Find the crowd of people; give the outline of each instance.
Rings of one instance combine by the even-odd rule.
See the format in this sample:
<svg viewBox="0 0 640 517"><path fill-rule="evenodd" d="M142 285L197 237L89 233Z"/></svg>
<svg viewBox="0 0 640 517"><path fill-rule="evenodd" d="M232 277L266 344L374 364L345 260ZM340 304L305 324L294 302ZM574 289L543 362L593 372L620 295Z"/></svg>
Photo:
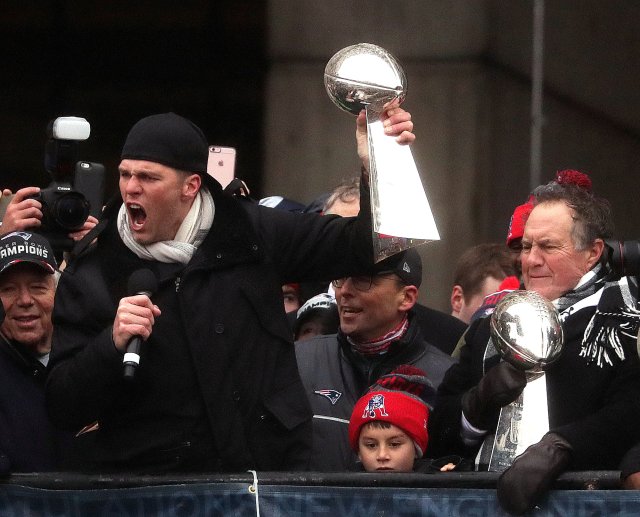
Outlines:
<svg viewBox="0 0 640 517"><path fill-rule="evenodd" d="M637 344L640 321L637 278L616 275L610 267L606 241L614 236L610 205L594 193L587 175L565 170L552 181L538 187L514 213L505 243L488 243L472 247L460 257L452 283L451 315L417 303L424 269L419 253L411 248L375 264L372 255L366 118L363 113L356 119L356 142L363 172L311 207L271 200L262 203L226 191L206 173L208 142L199 127L173 112L139 119L125 138L119 169L119 194L107 203L100 216L68 235L76 244L61 266L52 247L38 232L43 214L35 186L18 190L9 203L0 228L0 377L0 472L62 471L143 473L278 470L409 472L486 469L501 408L517 399L527 384L527 373L502 359L490 335L491 313L507 293L522 289L536 292L556 307L564 334L563 355L546 370L550 431L515 459L498 480L498 498L505 510L519 515L536 505L564 470L622 469L625 487L638 488L640 428L640 361ZM392 103L382 114L387 134L403 146L414 142L412 115Z"/></svg>

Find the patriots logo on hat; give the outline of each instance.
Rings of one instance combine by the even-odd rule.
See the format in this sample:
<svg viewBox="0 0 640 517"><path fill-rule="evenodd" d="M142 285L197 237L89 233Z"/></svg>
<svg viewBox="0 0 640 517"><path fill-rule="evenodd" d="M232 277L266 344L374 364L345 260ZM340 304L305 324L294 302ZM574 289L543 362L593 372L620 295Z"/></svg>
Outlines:
<svg viewBox="0 0 640 517"><path fill-rule="evenodd" d="M513 213L510 219L508 230L508 234L507 239L510 239L512 235L513 223Z"/></svg>
<svg viewBox="0 0 640 517"><path fill-rule="evenodd" d="M321 390L315 390L314 393L318 395L322 396L326 398L330 401L332 405L335 405L342 395L342 393L335 390L329 389L323 389Z"/></svg>
<svg viewBox="0 0 640 517"><path fill-rule="evenodd" d="M54 253L49 243L44 237L28 232L17 231L4 236L0 241L0 272L13 265L22 262L30 262L42 267L49 273L53 274L57 268L57 264L54 257Z"/></svg>
<svg viewBox="0 0 640 517"><path fill-rule="evenodd" d="M405 272L410 273L411 273L411 271L410 267L406 261L405 261L402 268Z"/></svg>
<svg viewBox="0 0 640 517"><path fill-rule="evenodd" d="M28 241L31 239L32 235L31 233L19 231L15 231L1 238L3 239L3 240L14 236L18 236L22 238L23 240Z"/></svg>
<svg viewBox="0 0 640 517"><path fill-rule="evenodd" d="M375 418L376 414L376 410L380 412L380 416L383 417L389 416L386 411L385 406L385 402L384 395L380 394L376 394L369 400L367 405L364 410L362 418Z"/></svg>

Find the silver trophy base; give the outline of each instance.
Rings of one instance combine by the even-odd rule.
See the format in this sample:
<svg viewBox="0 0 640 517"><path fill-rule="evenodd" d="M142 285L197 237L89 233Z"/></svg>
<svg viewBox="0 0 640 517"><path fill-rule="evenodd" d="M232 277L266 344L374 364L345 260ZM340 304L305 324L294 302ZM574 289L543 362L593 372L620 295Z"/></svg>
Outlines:
<svg viewBox="0 0 640 517"><path fill-rule="evenodd" d="M542 372L530 377L523 391L515 401L501 409L488 467L489 471L500 472L505 470L512 465L516 457L523 453L529 446L538 442L549 430L546 382L546 377Z"/></svg>
<svg viewBox="0 0 640 517"><path fill-rule="evenodd" d="M421 244L440 238L430 206L411 152L409 147L398 144L395 139L385 134L381 116L382 106L368 105L366 110L368 133L370 188L374 252L374 261L378 262L390 256Z"/></svg>

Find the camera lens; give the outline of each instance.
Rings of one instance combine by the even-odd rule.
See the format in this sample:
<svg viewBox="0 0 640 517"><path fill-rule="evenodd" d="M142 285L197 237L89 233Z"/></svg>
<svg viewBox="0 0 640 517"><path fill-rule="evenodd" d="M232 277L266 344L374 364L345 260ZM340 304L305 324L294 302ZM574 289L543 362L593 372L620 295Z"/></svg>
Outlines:
<svg viewBox="0 0 640 517"><path fill-rule="evenodd" d="M608 264L611 268L613 272L617 277L628 276L636 276L640 275L640 241L636 240L623 241L607 240L605 243L609 250L606 256Z"/></svg>
<svg viewBox="0 0 640 517"><path fill-rule="evenodd" d="M88 202L83 195L78 192L69 192L57 198L51 207L51 216L60 227L70 231L77 230L81 228L89 215L90 207Z"/></svg>
<svg viewBox="0 0 640 517"><path fill-rule="evenodd" d="M632 240L628 241L621 242L621 261L623 274L630 276L636 276L640 274L640 243L636 240Z"/></svg>

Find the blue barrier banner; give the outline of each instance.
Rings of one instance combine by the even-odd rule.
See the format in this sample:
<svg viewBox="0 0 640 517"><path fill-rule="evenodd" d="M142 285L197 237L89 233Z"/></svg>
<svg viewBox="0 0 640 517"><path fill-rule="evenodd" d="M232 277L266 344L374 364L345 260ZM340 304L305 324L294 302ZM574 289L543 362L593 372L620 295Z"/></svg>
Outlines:
<svg viewBox="0 0 640 517"><path fill-rule="evenodd" d="M467 516L480 517L509 515L500 509L496 496L496 491L487 489L397 488L288 487L263 487L259 488L261 516L285 515L298 517L332 515L362 517L376 515L437 517L444 516ZM640 492L624 491L587 491L563 490L554 492L532 513L536 516L640 516Z"/></svg>
<svg viewBox="0 0 640 517"><path fill-rule="evenodd" d="M31 517L35 515L45 517L89 516L119 517L166 516L184 517L209 516L256 516L256 498L249 490L249 485L224 483L212 485L189 484L183 485L157 486L140 488L64 490L48 490L12 485L0 486L0 517Z"/></svg>
<svg viewBox="0 0 640 517"><path fill-rule="evenodd" d="M89 516L117 517L168 516L174 517L219 516L305 517L310 516L343 516L366 517L380 515L421 517L460 516L486 517L508 515L498 506L495 490L450 488L342 487L268 485L258 485L258 498L248 483L214 483L170 485L136 488L87 489L79 490L57 490L33 488L17 485L0 485L0 517L30 517L35 515L45 517ZM611 490L556 490L531 514L537 516L640 516L640 492Z"/></svg>

